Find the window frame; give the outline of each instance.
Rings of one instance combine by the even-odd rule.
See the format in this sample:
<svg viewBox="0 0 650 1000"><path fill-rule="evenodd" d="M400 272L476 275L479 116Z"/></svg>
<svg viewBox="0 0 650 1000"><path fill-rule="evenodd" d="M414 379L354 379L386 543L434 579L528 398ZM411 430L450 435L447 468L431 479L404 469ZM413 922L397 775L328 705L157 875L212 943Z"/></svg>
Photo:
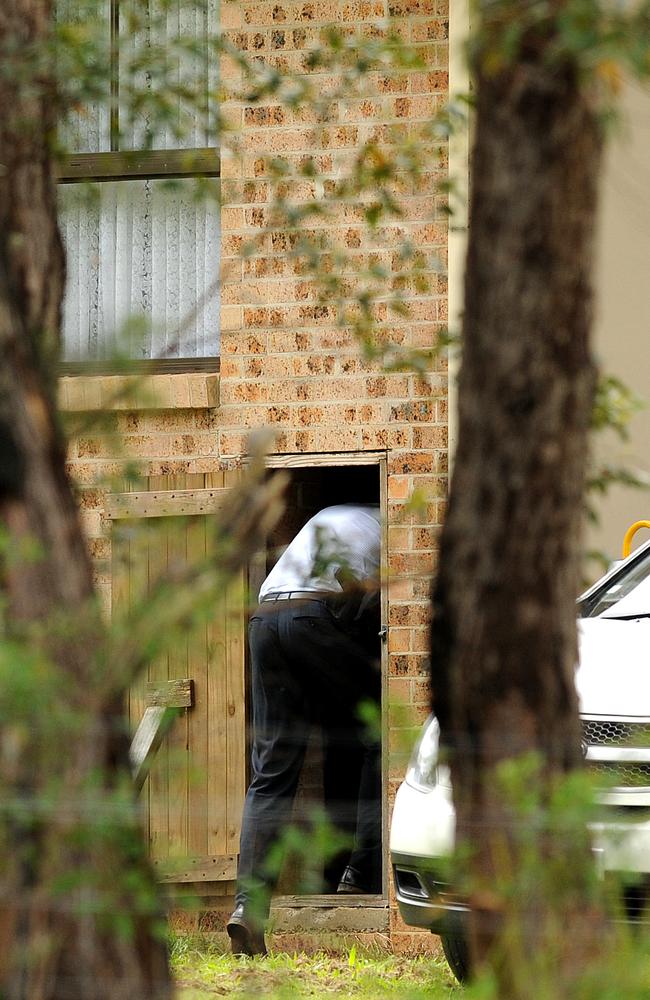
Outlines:
<svg viewBox="0 0 650 1000"><path fill-rule="evenodd" d="M77 152L62 156L57 167L57 184L98 183L140 180L164 180L198 178L220 179L221 169L220 148L207 146L160 150L156 149L119 150L119 62L120 0L108 0L110 31L110 93L109 136L110 150L101 152ZM220 360L219 355L208 357L133 359L128 362L128 372L156 373L209 372L219 371ZM86 361L61 361L58 367L59 375L108 375L125 373L125 364L93 359Z"/></svg>

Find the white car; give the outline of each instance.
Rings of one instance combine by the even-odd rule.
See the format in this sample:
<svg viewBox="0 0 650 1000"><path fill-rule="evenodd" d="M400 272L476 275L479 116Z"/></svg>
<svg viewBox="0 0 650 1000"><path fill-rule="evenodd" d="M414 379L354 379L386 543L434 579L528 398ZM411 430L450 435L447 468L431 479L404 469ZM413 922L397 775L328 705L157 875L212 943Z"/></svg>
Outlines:
<svg viewBox="0 0 650 1000"><path fill-rule="evenodd" d="M626 873L626 910L630 920L640 915L650 883L650 541L608 572L578 599L580 657L576 677L582 723L583 751L589 766L610 777L601 796L603 819L591 829L601 871ZM424 726L404 780L397 793L391 826L390 849L397 899L403 919L409 925L426 928L440 935L449 966L460 981L467 978L469 967L464 925L467 909L449 894L448 868L454 845L455 817L448 768L438 762L438 723L432 716Z"/></svg>

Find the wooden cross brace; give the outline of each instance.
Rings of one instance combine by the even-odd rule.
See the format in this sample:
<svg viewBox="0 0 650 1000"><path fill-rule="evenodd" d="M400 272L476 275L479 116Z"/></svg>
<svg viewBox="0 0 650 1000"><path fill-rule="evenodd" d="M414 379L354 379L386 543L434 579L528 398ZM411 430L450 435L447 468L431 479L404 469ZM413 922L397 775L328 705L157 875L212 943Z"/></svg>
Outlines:
<svg viewBox="0 0 650 1000"><path fill-rule="evenodd" d="M148 682L147 687L147 706L130 745L130 759L134 782L137 792L141 791L157 751L181 710L192 707L194 701L193 692L193 682L190 678L176 680Z"/></svg>

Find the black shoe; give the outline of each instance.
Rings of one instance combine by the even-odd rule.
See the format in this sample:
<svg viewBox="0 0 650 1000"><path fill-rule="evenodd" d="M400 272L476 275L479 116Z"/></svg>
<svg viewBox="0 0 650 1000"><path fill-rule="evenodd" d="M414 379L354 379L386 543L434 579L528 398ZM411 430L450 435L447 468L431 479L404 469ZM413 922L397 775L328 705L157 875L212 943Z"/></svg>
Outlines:
<svg viewBox="0 0 650 1000"><path fill-rule="evenodd" d="M227 932L231 940L231 948L233 955L239 955L254 956L259 955L263 956L267 954L263 929L255 925L246 917L243 904L239 904L233 912L226 926Z"/></svg>
<svg viewBox="0 0 650 1000"><path fill-rule="evenodd" d="M337 893L344 894L368 894L369 889L361 884L360 876L354 868L347 866L344 870L337 888Z"/></svg>

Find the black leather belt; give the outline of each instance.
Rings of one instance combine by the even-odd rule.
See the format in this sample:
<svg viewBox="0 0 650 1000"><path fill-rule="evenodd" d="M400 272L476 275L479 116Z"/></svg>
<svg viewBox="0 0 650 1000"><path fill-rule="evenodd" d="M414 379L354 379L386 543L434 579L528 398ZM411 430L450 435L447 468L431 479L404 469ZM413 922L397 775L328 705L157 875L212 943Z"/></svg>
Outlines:
<svg viewBox="0 0 650 1000"><path fill-rule="evenodd" d="M285 592L270 593L261 599L261 603L269 602L273 602L285 600L303 600L307 599L325 601L337 595L324 591L291 591Z"/></svg>

